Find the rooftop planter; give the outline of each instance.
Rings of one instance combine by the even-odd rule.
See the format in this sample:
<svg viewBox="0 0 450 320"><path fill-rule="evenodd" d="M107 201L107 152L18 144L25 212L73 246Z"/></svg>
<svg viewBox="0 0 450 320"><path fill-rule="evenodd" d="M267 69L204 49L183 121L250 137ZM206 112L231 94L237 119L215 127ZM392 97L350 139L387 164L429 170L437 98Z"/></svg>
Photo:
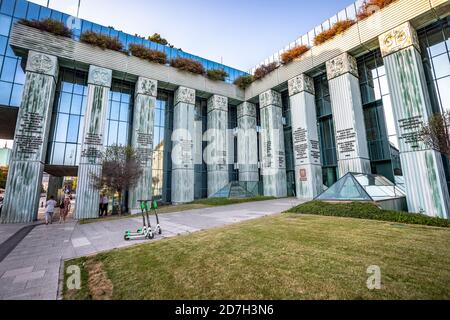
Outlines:
<svg viewBox="0 0 450 320"><path fill-rule="evenodd" d="M88 31L81 34L80 41L84 43L99 47L100 48L105 50L106 49L112 50L120 52L124 52L123 47L123 45L118 38L116 38L90 31Z"/></svg>
<svg viewBox="0 0 450 320"><path fill-rule="evenodd" d="M186 58L182 58L178 57L171 60L170 63L171 66L180 70L200 75L205 75L205 70L202 64L199 62L192 59Z"/></svg>
<svg viewBox="0 0 450 320"><path fill-rule="evenodd" d="M391 4L392 3L398 1L396 0L366 0L359 9L357 16L358 21L359 21L363 20L372 15L376 12Z"/></svg>
<svg viewBox="0 0 450 320"><path fill-rule="evenodd" d="M129 47L129 52L134 56L148 61L154 63L163 64L164 66L167 62L167 57L166 53L157 50L153 50L139 44L130 44Z"/></svg>
<svg viewBox="0 0 450 320"><path fill-rule="evenodd" d="M60 21L48 18L43 20L33 20L21 19L18 23L47 32L51 33L55 35L70 38L72 37L72 31L61 22Z"/></svg>
<svg viewBox="0 0 450 320"><path fill-rule="evenodd" d="M251 85L252 82L254 81L253 76L249 75L245 76L241 76L235 79L234 84L235 85L241 89L244 90Z"/></svg>
<svg viewBox="0 0 450 320"><path fill-rule="evenodd" d="M301 46L297 46L286 51L281 55L281 60L282 64L287 64L302 56L302 55L308 51L309 51L309 47L305 45L299 45Z"/></svg>
<svg viewBox="0 0 450 320"><path fill-rule="evenodd" d="M339 21L334 24L331 28L320 33L314 38L314 45L319 45L331 39L332 39L338 35L343 33L357 22L355 20L347 19L348 20Z"/></svg>
<svg viewBox="0 0 450 320"><path fill-rule="evenodd" d="M219 81L226 81L224 80L228 77L228 73L222 69L209 69L206 74L207 76L210 80Z"/></svg>
<svg viewBox="0 0 450 320"><path fill-rule="evenodd" d="M278 68L278 66L276 62L275 62L264 65L263 65L257 68L254 73L253 78L255 81L263 78L267 75L273 71Z"/></svg>

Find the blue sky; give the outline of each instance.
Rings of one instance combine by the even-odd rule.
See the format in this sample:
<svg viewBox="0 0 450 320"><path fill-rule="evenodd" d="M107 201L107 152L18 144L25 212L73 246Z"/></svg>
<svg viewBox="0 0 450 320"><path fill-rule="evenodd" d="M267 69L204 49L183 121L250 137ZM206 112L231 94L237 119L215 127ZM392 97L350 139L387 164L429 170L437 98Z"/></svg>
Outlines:
<svg viewBox="0 0 450 320"><path fill-rule="evenodd" d="M220 63L222 58L224 64L246 71L327 19L352 3L352 0L251 0L149 0L81 0L80 17L106 26L110 25L125 32L145 36L158 32L178 48L180 47L185 51ZM50 7L72 14L76 13L76 0L50 0ZM44 6L48 0L31 0Z"/></svg>

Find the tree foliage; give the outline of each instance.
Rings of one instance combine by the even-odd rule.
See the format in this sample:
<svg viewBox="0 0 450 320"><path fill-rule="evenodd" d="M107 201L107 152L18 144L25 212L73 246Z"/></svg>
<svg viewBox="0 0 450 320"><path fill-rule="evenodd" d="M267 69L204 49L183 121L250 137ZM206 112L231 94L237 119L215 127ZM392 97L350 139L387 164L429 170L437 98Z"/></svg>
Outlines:
<svg viewBox="0 0 450 320"><path fill-rule="evenodd" d="M154 34L148 37L148 40L165 46L169 44L167 40L164 37L163 39L159 33L154 33Z"/></svg>
<svg viewBox="0 0 450 320"><path fill-rule="evenodd" d="M105 189L112 193L117 193L119 196L119 203L122 203L122 196L124 192L129 190L136 185L143 171L140 159L136 151L131 146L122 146L114 145L107 148L103 155L102 162L102 176L93 175L94 184L98 190L103 190Z"/></svg>
<svg viewBox="0 0 450 320"><path fill-rule="evenodd" d="M420 133L420 139L424 142L426 146L435 150L450 157L450 142L449 138L450 118L450 111L447 111L443 113L437 113L431 116L428 123L424 124Z"/></svg>

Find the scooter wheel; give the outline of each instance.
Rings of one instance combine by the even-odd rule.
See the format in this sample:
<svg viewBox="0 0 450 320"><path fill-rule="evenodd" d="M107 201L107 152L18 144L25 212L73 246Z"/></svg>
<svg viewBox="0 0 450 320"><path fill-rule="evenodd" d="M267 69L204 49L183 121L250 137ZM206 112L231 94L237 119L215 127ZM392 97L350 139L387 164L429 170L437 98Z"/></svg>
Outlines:
<svg viewBox="0 0 450 320"><path fill-rule="evenodd" d="M148 235L149 240L150 239L153 239L154 237L154 235L151 231Z"/></svg>
<svg viewBox="0 0 450 320"><path fill-rule="evenodd" d="M129 241L129 237L126 235L125 234L124 239L125 241Z"/></svg>
<svg viewBox="0 0 450 320"><path fill-rule="evenodd" d="M158 230L158 234L161 235L162 234L162 230L160 227Z"/></svg>

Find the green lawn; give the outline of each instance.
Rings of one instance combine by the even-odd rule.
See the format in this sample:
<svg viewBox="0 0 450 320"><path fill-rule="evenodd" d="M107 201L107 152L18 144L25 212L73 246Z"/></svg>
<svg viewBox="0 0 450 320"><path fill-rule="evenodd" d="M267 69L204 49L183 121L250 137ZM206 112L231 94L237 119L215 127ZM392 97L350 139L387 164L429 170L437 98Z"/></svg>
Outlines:
<svg viewBox="0 0 450 320"><path fill-rule="evenodd" d="M287 299L450 299L450 229L357 219L295 214L283 214L250 221L230 226L145 244L66 262L65 266L76 264L82 267L83 288L79 291L65 291L64 299ZM382 290L369 291L366 286L367 277L366 270L370 265L379 265L382 275Z"/></svg>
<svg viewBox="0 0 450 320"><path fill-rule="evenodd" d="M213 198L197 200L191 203L176 205L163 205L158 208L158 214L171 213L176 212L180 212L189 210L206 208L216 206L222 206L242 203L251 202L272 200L276 198L272 197L258 196L259 197L245 198L239 199L217 198ZM120 219L135 218L137 215L128 215L116 216L110 216L105 218L80 220L80 224L85 224L108 221Z"/></svg>

